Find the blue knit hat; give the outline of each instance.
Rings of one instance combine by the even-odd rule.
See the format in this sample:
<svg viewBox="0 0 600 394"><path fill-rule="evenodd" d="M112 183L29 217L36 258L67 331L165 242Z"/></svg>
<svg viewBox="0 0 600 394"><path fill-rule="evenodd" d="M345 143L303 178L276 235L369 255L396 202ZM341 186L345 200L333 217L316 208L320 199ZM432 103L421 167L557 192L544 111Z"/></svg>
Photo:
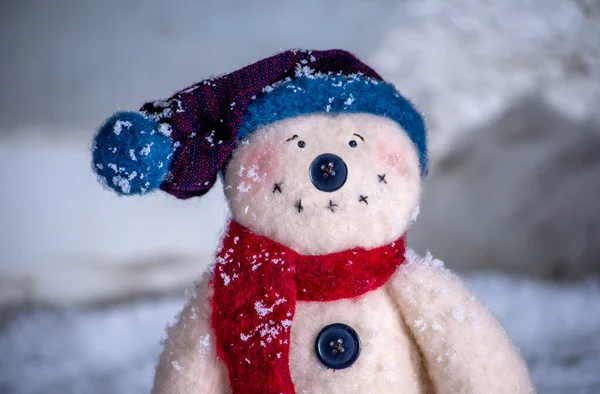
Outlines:
<svg viewBox="0 0 600 394"><path fill-rule="evenodd" d="M187 198L204 194L212 187L219 173L225 166L238 141L246 137L261 126L286 118L314 113L367 113L386 117L396 122L405 130L418 151L422 175L427 173L426 131L423 119L410 102L373 70L348 52L340 50L322 51L286 51L221 77L203 81L178 92L169 99L147 103L137 112L121 112L108 119L96 134L93 155L93 167L102 182L121 194L143 194L159 187L179 198Z"/></svg>

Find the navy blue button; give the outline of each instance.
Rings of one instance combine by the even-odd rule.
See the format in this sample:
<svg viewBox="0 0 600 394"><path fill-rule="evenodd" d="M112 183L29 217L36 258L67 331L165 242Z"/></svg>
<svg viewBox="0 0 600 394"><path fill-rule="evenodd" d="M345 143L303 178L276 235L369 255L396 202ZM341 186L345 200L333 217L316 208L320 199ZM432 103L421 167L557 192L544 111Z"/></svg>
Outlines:
<svg viewBox="0 0 600 394"><path fill-rule="evenodd" d="M314 159L309 168L309 172L310 180L317 189L326 192L332 192L341 188L345 183L347 179L347 167L344 161L338 156L334 154L326 153L320 155Z"/></svg>
<svg viewBox="0 0 600 394"><path fill-rule="evenodd" d="M360 339L356 331L351 327L342 323L334 323L323 328L317 337L315 344L315 348L317 356L322 363L327 367L333 369L343 369L349 367L354 364L360 354L361 348L361 344Z"/></svg>

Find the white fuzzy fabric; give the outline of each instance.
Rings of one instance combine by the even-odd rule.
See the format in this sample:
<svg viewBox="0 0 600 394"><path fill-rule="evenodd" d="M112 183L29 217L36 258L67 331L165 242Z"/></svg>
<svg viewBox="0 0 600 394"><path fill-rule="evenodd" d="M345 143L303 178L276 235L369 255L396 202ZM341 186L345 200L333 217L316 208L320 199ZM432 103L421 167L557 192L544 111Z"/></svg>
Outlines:
<svg viewBox="0 0 600 394"><path fill-rule="evenodd" d="M291 333L290 367L297 394L306 393L334 394L341 393L388 393L401 392L407 394L427 393L431 391L428 375L420 356L420 352L398 311L393 296L389 291L389 286L385 286L356 299L346 299L329 302L298 302ZM340 370L327 369L318 359L315 352L315 339L322 328L333 323L344 323L355 329L361 340L362 350L354 365L348 368Z"/></svg>
<svg viewBox="0 0 600 394"><path fill-rule="evenodd" d="M409 249L407 253L407 263L400 267L390 283L401 314L420 350L435 392L439 394L474 393L516 394L535 392L526 364L498 321L465 287L457 276L443 267L443 263L429 255L423 259Z"/></svg>
<svg viewBox="0 0 600 394"><path fill-rule="evenodd" d="M147 394L151 391L152 378L158 358L160 337L164 334L164 324L183 308L184 299L178 297L144 300L97 309L37 310L21 314L4 322L4 328L0 332L0 387L10 394ZM586 394L600 392L600 378L597 370L600 363L600 315L592 312L600 309L600 285L597 281L577 284L546 282L522 278L487 274L463 277L468 286L499 318L526 358L538 392L546 394Z"/></svg>
<svg viewBox="0 0 600 394"><path fill-rule="evenodd" d="M235 220L259 234L265 235L303 254L314 255L330 253L359 246L370 248L391 242L405 233L410 224L420 197L420 169L415 146L398 124L386 118L369 114L341 114L335 115L314 114L281 120L257 130L235 150L225 175L225 191ZM342 188L332 193L317 190L309 178L309 166L316 157L324 153L332 153L342 157L348 168L348 180ZM281 183L281 193L273 192L275 183ZM294 206L300 199L303 208L300 213ZM334 212L328 209L330 200L337 205ZM368 204L359 201L360 195L368 196ZM378 176L385 174L387 183L380 182ZM354 149L348 145L354 139L358 144ZM305 141L305 148L298 147L299 141ZM298 138L286 142L296 134ZM354 135L359 133L365 141Z"/></svg>
<svg viewBox="0 0 600 394"><path fill-rule="evenodd" d="M408 260L383 287L357 298L326 302L298 302L292 326L290 346L290 370L297 393L318 393L322 394L375 392L380 393L504 393L509 394L530 393L534 391L525 363L494 316L464 287L458 277L445 269L440 261L429 256L423 259L408 251ZM197 288L195 293L168 334L156 373L153 394L171 394L230 393L226 369L222 362L216 359L214 337L209 322L211 289L205 279ZM314 349L315 338L324 326L339 322L347 324L356 330L362 342L361 354L353 366L343 370L326 369L317 359Z"/></svg>
<svg viewBox="0 0 600 394"><path fill-rule="evenodd" d="M221 393L225 394L230 392L227 370L224 364L216 358L216 350L215 337L212 331L210 322L212 289L208 282L208 274L197 285L195 291L181 313L177 316L175 325L167 329L167 333L163 341L164 348L155 373L153 388L151 394L180 394Z"/></svg>

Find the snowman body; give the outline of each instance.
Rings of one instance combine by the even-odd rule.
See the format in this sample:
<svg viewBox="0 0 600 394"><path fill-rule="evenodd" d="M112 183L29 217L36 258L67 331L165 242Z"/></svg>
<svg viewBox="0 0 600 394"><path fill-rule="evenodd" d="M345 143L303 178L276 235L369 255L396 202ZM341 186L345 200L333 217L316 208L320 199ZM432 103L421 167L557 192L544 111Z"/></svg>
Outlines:
<svg viewBox="0 0 600 394"><path fill-rule="evenodd" d="M296 393L524 393L533 391L525 363L491 313L473 297L456 276L430 256L421 259L409 250L404 261L384 284L360 296L323 302L298 300L290 327L289 370ZM234 220L253 232L283 245L302 255L319 256L359 247L367 249L389 244L403 235L416 218L421 189L421 172L418 154L412 142L398 124L382 116L358 114L315 114L292 117L263 126L241 142L234 151L224 175L224 189ZM217 344L211 321L214 282L225 279L208 273L198 286L173 327L168 330L155 378L153 394L231 393L228 367L217 355ZM341 324L350 328L360 341L360 351L351 365L340 368L332 367L319 351L320 333L331 324ZM337 351L335 340L321 345L333 352ZM331 180L334 173L344 179Z"/></svg>

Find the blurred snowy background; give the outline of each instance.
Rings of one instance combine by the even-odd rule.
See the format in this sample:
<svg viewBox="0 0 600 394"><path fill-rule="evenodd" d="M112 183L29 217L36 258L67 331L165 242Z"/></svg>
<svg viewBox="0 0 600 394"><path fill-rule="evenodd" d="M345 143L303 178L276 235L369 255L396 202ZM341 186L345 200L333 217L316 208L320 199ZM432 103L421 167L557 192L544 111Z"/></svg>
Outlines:
<svg viewBox="0 0 600 394"><path fill-rule="evenodd" d="M298 3L278 0L162 1L128 1L25 0L0 2L0 250L0 394L141 394L149 391L163 329L183 304L183 291L208 265L227 213L219 186L203 198L184 202L162 195L123 199L102 190L91 173L87 148L96 127L117 109L136 109L145 101L169 96L173 91L210 76L225 73L283 49L301 47L318 49L339 47L356 53L413 100L428 117L432 162L419 218L408 240L420 253L428 249L462 274L469 286L492 308L526 357L540 393L600 393L600 44L600 0L533 0L490 2L471 0L306 0Z"/></svg>

